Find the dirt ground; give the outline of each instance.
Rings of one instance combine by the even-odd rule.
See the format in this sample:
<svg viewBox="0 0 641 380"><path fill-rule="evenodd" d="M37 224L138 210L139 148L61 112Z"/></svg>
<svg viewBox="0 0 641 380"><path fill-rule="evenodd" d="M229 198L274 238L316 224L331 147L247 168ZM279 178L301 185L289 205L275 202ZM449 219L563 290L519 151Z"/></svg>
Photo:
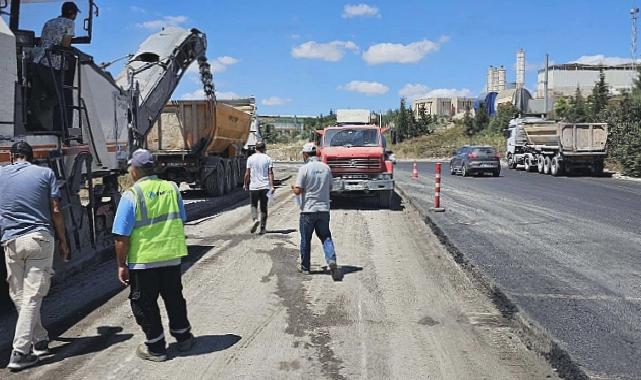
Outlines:
<svg viewBox="0 0 641 380"><path fill-rule="evenodd" d="M332 226L339 262L345 275L343 282L334 282L326 270L318 240L313 241L311 276L298 273L298 211L286 187L279 189L271 207L267 235L250 235L249 207L242 206L212 217L189 222L186 227L191 254L198 257L186 270L183 281L190 319L198 341L191 352L179 353L170 345L170 360L163 363L142 362L133 351L144 338L132 315L125 289L52 342L53 354L37 367L15 374L2 373L2 378L21 379L62 378L85 379L197 379L232 378L291 379L310 378L347 379L531 379L556 378L556 374L542 358L529 351L503 320L489 298L475 287L413 210L399 203L394 210L376 210L366 202L342 201L333 203Z"/></svg>

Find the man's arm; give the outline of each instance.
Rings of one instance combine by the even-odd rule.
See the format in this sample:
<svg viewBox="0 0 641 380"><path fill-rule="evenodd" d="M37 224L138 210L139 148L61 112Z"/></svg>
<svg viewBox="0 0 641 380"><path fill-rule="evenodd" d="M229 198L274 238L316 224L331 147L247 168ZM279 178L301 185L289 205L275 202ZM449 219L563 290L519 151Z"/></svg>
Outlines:
<svg viewBox="0 0 641 380"><path fill-rule="evenodd" d="M292 191L296 196L301 195L304 191L304 184L303 186L305 176L305 172L303 167L301 167L298 172L297 178L295 183L296 184L291 186Z"/></svg>
<svg viewBox="0 0 641 380"><path fill-rule="evenodd" d="M129 249L130 241L129 237L125 236L116 236L115 241L115 247L117 259L118 271L118 279L123 285L128 286L129 284L129 276L127 264L126 262L128 254Z"/></svg>
<svg viewBox="0 0 641 380"><path fill-rule="evenodd" d="M57 236L59 240L59 246L60 254L64 261L70 261L70 251L67 243L66 236L64 217L60 204L60 202L57 198L51 199L51 211L54 228Z"/></svg>
<svg viewBox="0 0 641 380"><path fill-rule="evenodd" d="M66 30L61 42L61 46L66 47L68 47L67 48L71 46L72 40L75 34L75 25L74 21L70 20L70 24L68 25L67 26Z"/></svg>
<svg viewBox="0 0 641 380"><path fill-rule="evenodd" d="M251 169L248 167L246 170L244 177L244 190L247 191L249 187L251 173Z"/></svg>
<svg viewBox="0 0 641 380"><path fill-rule="evenodd" d="M270 189L273 191L275 190L274 181L274 176L273 169L271 166L269 169L268 176Z"/></svg>

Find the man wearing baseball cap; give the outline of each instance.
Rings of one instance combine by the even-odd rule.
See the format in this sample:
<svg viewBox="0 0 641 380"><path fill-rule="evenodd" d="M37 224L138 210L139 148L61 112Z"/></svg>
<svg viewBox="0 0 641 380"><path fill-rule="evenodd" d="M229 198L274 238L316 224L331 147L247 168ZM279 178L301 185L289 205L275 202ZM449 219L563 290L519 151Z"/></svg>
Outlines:
<svg viewBox="0 0 641 380"><path fill-rule="evenodd" d="M13 350L7 367L12 370L24 369L37 363L38 357L49 353L49 338L47 330L42 325L40 311L43 299L48 293L53 273L53 259L55 247L54 231L58 238L60 253L64 259L68 259L69 249L66 241L64 219L60 202L59 186L54 173L50 168L33 165L33 149L27 142L17 142L11 148L11 164L0 168L0 221L1 241L4 249L10 297L15 305L18 315L13 343Z"/></svg>
<svg viewBox="0 0 641 380"><path fill-rule="evenodd" d="M146 336L145 343L138 346L136 353L142 359L158 362L167 360L166 342L157 299L160 294L164 302L169 319L170 333L178 342L177 347L178 351L188 351L193 345L194 341L187 315L186 302L182 294L181 271L181 257L188 255L183 223L187 220L181 193L175 183L159 179L154 173L154 157L148 150L138 149L132 154L128 171L135 182L131 189L124 193L118 206L113 226L113 232L116 236L116 250L118 269L118 279L124 286L131 286L129 296L133 314Z"/></svg>
<svg viewBox="0 0 641 380"><path fill-rule="evenodd" d="M335 250L330 229L330 194L333 179L329 166L318 159L316 152L316 147L314 143L306 143L301 152L306 163L299 169L295 185L292 185L292 190L295 195L301 197L299 228L301 237L301 265L300 272L306 274L310 274L310 260L312 235L314 231L322 243L326 261L329 267L333 280L339 282L342 278L342 273L337 264Z"/></svg>

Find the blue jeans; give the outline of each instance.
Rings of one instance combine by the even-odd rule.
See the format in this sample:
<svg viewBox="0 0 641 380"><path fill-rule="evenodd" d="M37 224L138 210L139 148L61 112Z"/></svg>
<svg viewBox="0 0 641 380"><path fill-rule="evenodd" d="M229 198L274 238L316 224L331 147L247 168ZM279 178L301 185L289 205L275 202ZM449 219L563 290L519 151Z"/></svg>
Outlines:
<svg viewBox="0 0 641 380"><path fill-rule="evenodd" d="M330 216L330 212L314 212L312 213L301 213L299 228L301 236L301 243L300 247L301 253L301 269L306 270L310 270L310 255L312 234L315 232L318 238L321 240L327 264L336 263L336 256L329 226Z"/></svg>

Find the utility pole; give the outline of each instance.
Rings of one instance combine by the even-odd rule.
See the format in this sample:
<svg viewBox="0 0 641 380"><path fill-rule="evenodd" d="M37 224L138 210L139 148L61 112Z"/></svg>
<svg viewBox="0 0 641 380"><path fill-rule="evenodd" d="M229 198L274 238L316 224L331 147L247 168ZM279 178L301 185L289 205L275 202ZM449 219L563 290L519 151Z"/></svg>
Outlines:
<svg viewBox="0 0 641 380"><path fill-rule="evenodd" d="M631 52L632 66L636 71L637 57L637 23L639 12L639 7L634 6L630 11L632 27L631 36Z"/></svg>

